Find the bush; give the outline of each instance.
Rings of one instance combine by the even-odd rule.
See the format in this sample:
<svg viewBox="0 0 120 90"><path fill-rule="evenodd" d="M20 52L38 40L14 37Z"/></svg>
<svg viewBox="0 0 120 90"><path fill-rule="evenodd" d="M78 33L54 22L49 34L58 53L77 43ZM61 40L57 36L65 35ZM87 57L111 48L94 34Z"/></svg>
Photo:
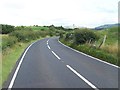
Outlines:
<svg viewBox="0 0 120 90"><path fill-rule="evenodd" d="M17 38L13 36L9 36L5 37L2 37L2 50L6 49L7 47L11 47L13 45L17 42Z"/></svg>
<svg viewBox="0 0 120 90"><path fill-rule="evenodd" d="M74 38L74 34L70 32L66 34L65 39L66 40L70 40Z"/></svg>
<svg viewBox="0 0 120 90"><path fill-rule="evenodd" d="M60 32L59 36L61 37L59 38L63 38L63 33Z"/></svg>
<svg viewBox="0 0 120 90"><path fill-rule="evenodd" d="M74 35L75 37L75 43L78 44L85 44L85 43L90 41L93 42L94 42L99 39L98 34L97 36L94 32L87 29L79 29L81 30L76 30Z"/></svg>
<svg viewBox="0 0 120 90"><path fill-rule="evenodd" d="M14 26L10 25L5 25L1 24L0 27L1 25L0 29L1 27L0 32L0 33L5 34L11 33L11 32L15 30Z"/></svg>
<svg viewBox="0 0 120 90"><path fill-rule="evenodd" d="M24 42L28 42L28 41L36 39L40 37L41 32L37 32L30 30L22 30L18 31L15 31L11 33L10 32L10 36L14 36L18 38L18 41L21 42L21 41Z"/></svg>

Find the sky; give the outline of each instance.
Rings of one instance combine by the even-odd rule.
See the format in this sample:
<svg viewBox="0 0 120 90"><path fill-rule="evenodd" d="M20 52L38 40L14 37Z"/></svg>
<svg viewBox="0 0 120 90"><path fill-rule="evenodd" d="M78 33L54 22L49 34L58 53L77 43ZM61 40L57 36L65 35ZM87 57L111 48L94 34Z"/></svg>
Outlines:
<svg viewBox="0 0 120 90"><path fill-rule="evenodd" d="M74 27L88 27L90 28L95 27L100 25L109 24L113 24L118 22L118 4L119 0L0 0L0 12L1 10L0 17L0 24L8 24L17 26L24 25L24 26L37 25L43 26L44 25L52 25L52 24L56 26L73 26L74 24Z"/></svg>

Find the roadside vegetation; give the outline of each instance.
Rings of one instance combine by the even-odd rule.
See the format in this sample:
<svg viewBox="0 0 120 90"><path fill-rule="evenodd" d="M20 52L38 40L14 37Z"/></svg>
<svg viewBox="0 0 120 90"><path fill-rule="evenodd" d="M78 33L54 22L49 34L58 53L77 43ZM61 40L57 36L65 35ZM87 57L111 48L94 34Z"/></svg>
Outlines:
<svg viewBox="0 0 120 90"><path fill-rule="evenodd" d="M90 55L100 59L106 61L115 65L116 65L120 66L120 64L118 62L119 58L118 60L118 27L114 27L104 30L91 30L86 28L82 29L74 29L74 31L68 32L60 37L60 41L66 45L71 47L77 50ZM106 37L105 42L104 39L105 35Z"/></svg>
<svg viewBox="0 0 120 90"><path fill-rule="evenodd" d="M46 37L59 36L60 36L60 41L68 46L85 53L103 60L116 65L120 66L120 62L118 65L118 28L116 27L104 30L92 30L85 28L77 28L73 29L67 28L63 28L62 26L56 27L54 25L48 26L40 26L36 25L32 26L16 26L6 25L2 24L1 26L0 24L0 32L2 39L0 42L2 42L2 44L0 44L0 48L3 50L0 50L0 57L2 57L1 62L2 60L2 72L0 72L0 76L2 76L2 82L0 82L0 86L1 85L7 80L9 74L13 68L15 64L25 49L30 44L35 41ZM106 39L104 43L103 42L104 37L106 34Z"/></svg>
<svg viewBox="0 0 120 90"><path fill-rule="evenodd" d="M17 26L17 27L9 25L2 25L4 24L0 25L1 27L0 31L2 39L1 42L2 42L0 46L0 47L2 50L1 49L0 54L2 57L2 61L1 59L2 65L2 69L1 71L3 72L0 72L0 76L2 76L2 78L0 78L2 82L0 82L0 86L2 86L2 85L7 79L9 74L13 68L15 64L20 57L23 52L28 45L34 41L47 37L54 36L59 36L59 32L60 33L65 31L55 29L54 26L50 25L52 26L40 26L36 25L32 26Z"/></svg>

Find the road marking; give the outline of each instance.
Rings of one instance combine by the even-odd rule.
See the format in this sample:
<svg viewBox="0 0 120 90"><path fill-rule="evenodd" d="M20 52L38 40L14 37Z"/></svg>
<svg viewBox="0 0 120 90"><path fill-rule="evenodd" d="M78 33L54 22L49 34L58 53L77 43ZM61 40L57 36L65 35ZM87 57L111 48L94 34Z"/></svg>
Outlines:
<svg viewBox="0 0 120 90"><path fill-rule="evenodd" d="M31 44L25 51L19 63L13 76L8 88L12 88L17 75L21 65L26 54L29 49L35 42ZM36 42L37 42L37 41L36 40Z"/></svg>
<svg viewBox="0 0 120 90"><path fill-rule="evenodd" d="M48 49L51 49L49 45L47 45Z"/></svg>
<svg viewBox="0 0 120 90"><path fill-rule="evenodd" d="M67 68L68 68L80 78L91 87L96 90L100 90L90 82L85 78L72 68L71 66L67 65L66 64Z"/></svg>
<svg viewBox="0 0 120 90"><path fill-rule="evenodd" d="M48 45L49 40L48 38L47 43Z"/></svg>
<svg viewBox="0 0 120 90"><path fill-rule="evenodd" d="M48 46L49 39L47 40L47 44Z"/></svg>
<svg viewBox="0 0 120 90"><path fill-rule="evenodd" d="M52 51L53 54L60 60L61 59L57 54Z"/></svg>
<svg viewBox="0 0 120 90"><path fill-rule="evenodd" d="M83 54L83 55L91 58L100 62L102 62L108 65L118 68L120 68L120 67L113 64L107 62L94 57L84 53L76 50L66 45L65 45L59 41L59 40L58 38L58 42L64 46L78 53Z"/></svg>

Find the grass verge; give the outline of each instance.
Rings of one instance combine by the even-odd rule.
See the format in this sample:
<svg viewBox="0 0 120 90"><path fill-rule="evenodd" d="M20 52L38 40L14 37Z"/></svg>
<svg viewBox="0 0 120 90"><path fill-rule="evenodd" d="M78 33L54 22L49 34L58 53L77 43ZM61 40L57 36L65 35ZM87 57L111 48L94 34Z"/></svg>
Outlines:
<svg viewBox="0 0 120 90"><path fill-rule="evenodd" d="M118 56L116 55L114 55L104 51L104 50L93 48L89 46L84 44L85 45L76 45L67 41L67 42L62 39L59 40L66 45L79 51L87 54L100 59L115 65L120 66L120 64L118 62Z"/></svg>
<svg viewBox="0 0 120 90"><path fill-rule="evenodd" d="M2 75L2 82L1 81L0 85L1 87L3 83L7 80L8 76L12 70L16 62L20 57L25 49L25 48L29 47L27 46L31 44L31 43L36 41L39 40L38 38L37 40L33 40L29 42L25 43L17 43L10 48L8 48L3 52L2 53L2 74L0 72L0 75ZM41 39L43 38L39 38Z"/></svg>

